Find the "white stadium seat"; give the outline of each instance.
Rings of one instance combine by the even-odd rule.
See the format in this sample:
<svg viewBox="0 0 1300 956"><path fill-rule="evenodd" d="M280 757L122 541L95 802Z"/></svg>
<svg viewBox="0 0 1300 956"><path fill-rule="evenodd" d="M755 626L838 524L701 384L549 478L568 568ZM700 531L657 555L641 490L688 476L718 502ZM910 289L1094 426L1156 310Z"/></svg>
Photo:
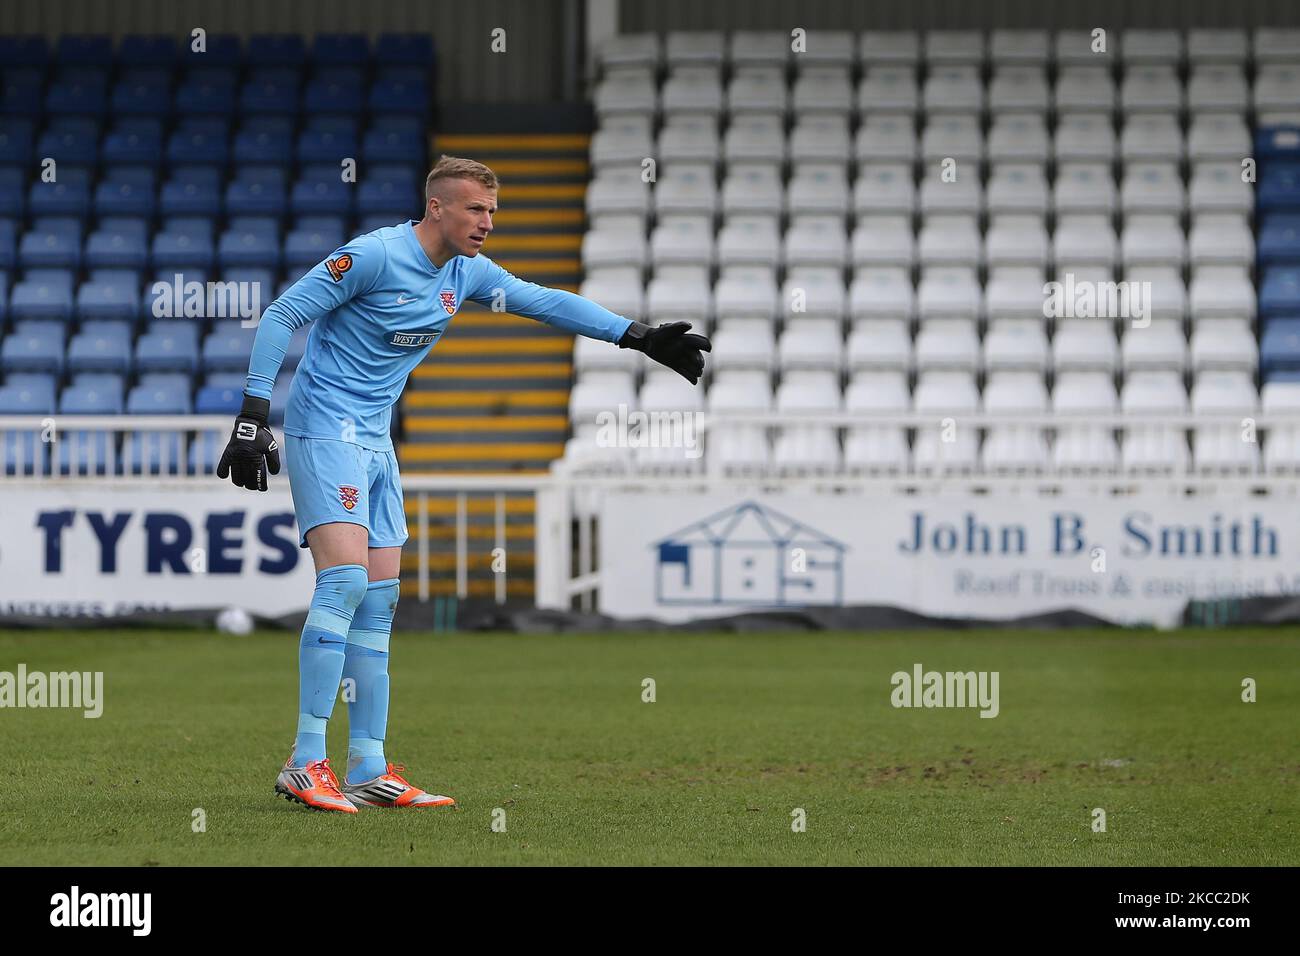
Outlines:
<svg viewBox="0 0 1300 956"><path fill-rule="evenodd" d="M995 66L1016 65L1045 66L1051 55L1051 39L1048 31L1036 29L994 29L990 35L989 48L989 58Z"/></svg>
<svg viewBox="0 0 1300 956"><path fill-rule="evenodd" d="M1242 180L1242 168L1239 162L1211 162L1197 164L1193 170L1188 190L1191 213L1211 212L1235 213L1250 216L1254 209L1254 186Z"/></svg>
<svg viewBox="0 0 1300 956"><path fill-rule="evenodd" d="M806 166L797 168L788 185L787 192L787 205L790 216L809 215L835 215L842 218L847 215L850 195L847 177L840 168L825 166Z"/></svg>
<svg viewBox="0 0 1300 956"><path fill-rule="evenodd" d="M916 203L916 188L908 166L890 164L862 166L853 186L853 208L857 215L884 214L898 214L911 215Z"/></svg>
<svg viewBox="0 0 1300 956"><path fill-rule="evenodd" d="M1186 192L1176 164L1169 162L1154 163L1145 162L1129 164L1126 168L1120 191L1121 203L1125 216L1140 213L1161 213L1179 215L1183 214L1186 204Z"/></svg>
<svg viewBox="0 0 1300 956"><path fill-rule="evenodd" d="M787 277L782 287L782 304L783 314L788 322L791 318L807 316L842 320L846 312L847 296L840 269L819 267L800 267L787 271Z"/></svg>
<svg viewBox="0 0 1300 956"><path fill-rule="evenodd" d="M603 223L585 234L582 241L581 256L584 269L588 270L611 267L629 266L642 271L647 263L647 245L643 229L613 228Z"/></svg>
<svg viewBox="0 0 1300 956"><path fill-rule="evenodd" d="M922 101L924 109L928 114L945 113L977 114L983 112L985 91L976 66L936 66L930 69L922 88Z"/></svg>
<svg viewBox="0 0 1300 956"><path fill-rule="evenodd" d="M937 167L921 181L919 201L920 210L923 216L936 215L980 215L983 208L983 192L978 172L974 170L958 171L956 181L946 181Z"/></svg>
<svg viewBox="0 0 1300 956"><path fill-rule="evenodd" d="M1044 222L1041 216L1009 215L994 215L985 236L984 253L985 261L990 269L1005 266L1034 266L1041 269L1047 266L1050 243Z"/></svg>
<svg viewBox="0 0 1300 956"><path fill-rule="evenodd" d="M765 319L743 318L731 318L722 320L712 340L713 350L705 362L718 373L735 369L756 369L768 372L774 367L776 359L776 347L772 323Z"/></svg>
<svg viewBox="0 0 1300 956"><path fill-rule="evenodd" d="M805 50L794 54L793 58L799 69L806 69L823 67L850 68L856 59L856 43L852 33L844 30L808 30L806 36Z"/></svg>
<svg viewBox="0 0 1300 956"><path fill-rule="evenodd" d="M1184 429L1168 425L1134 423L1127 428L1122 445L1122 467L1130 473L1179 474L1186 472L1190 456ZM1187 400L1181 373L1172 371L1141 371L1128 376L1121 391L1121 409L1138 420L1145 414L1181 414L1186 412Z"/></svg>
<svg viewBox="0 0 1300 956"><path fill-rule="evenodd" d="M981 453L985 470L994 473L1040 473L1048 463L1049 455L1043 428L1037 425L1000 424L989 427ZM1043 413L1047 411L1049 397L1040 372L1000 371L990 374L982 396L983 409L990 414L1011 415L1022 413Z"/></svg>
<svg viewBox="0 0 1300 956"><path fill-rule="evenodd" d="M661 217L673 214L701 215L711 217L716 214L718 202L718 192L712 168L708 166L678 165L664 171L658 178L654 191L654 199L656 214Z"/></svg>
<svg viewBox="0 0 1300 956"><path fill-rule="evenodd" d="M770 115L742 115L733 119L724 137L723 156L726 164L749 163L766 163L778 168L786 160L786 140L781 118Z"/></svg>
<svg viewBox="0 0 1300 956"><path fill-rule="evenodd" d="M906 270L899 268L872 268L857 270L850 285L849 311L852 319L882 318L910 320L916 310L916 297L914 288Z"/></svg>
<svg viewBox="0 0 1300 956"><path fill-rule="evenodd" d="M1241 419L1253 416L1258 409L1257 395L1250 373L1237 371L1207 371L1198 375L1191 392L1191 407L1194 415L1224 414L1233 416L1227 423L1199 425L1194 432L1194 459L1197 471L1203 474L1213 473L1252 474L1258 471L1260 462L1258 437L1245 427Z"/></svg>
<svg viewBox="0 0 1300 956"><path fill-rule="evenodd" d="M981 30L931 30L926 33L924 43L924 53L927 63L932 66L941 65L982 66L985 56L985 33Z"/></svg>
<svg viewBox="0 0 1300 956"><path fill-rule="evenodd" d="M729 56L732 67L738 70L747 67L784 67L791 58L791 38L789 33L784 31L755 31L741 30L733 33L730 38Z"/></svg>
<svg viewBox="0 0 1300 956"><path fill-rule="evenodd" d="M676 265L712 266L714 257L713 243L714 235L711 222L707 218L691 216L673 216L660 221L651 234L651 260L655 268Z"/></svg>
<svg viewBox="0 0 1300 956"><path fill-rule="evenodd" d="M1117 367L1119 347L1111 322L1088 318L1059 320L1053 340L1053 366L1058 375L1064 371L1098 371L1110 376Z"/></svg>
<svg viewBox="0 0 1300 956"><path fill-rule="evenodd" d="M798 369L839 369L843 359L844 343L840 333L840 322L834 319L797 317L788 320L777 344L778 360L783 373Z"/></svg>
<svg viewBox="0 0 1300 956"><path fill-rule="evenodd" d="M619 168L600 171L588 185L585 200L588 216L593 219L603 216L629 214L643 216L648 214L652 198L649 185L641 179L640 170L635 168Z"/></svg>
<svg viewBox="0 0 1300 956"><path fill-rule="evenodd" d="M913 114L918 109L920 101L920 91L914 67L908 66L895 66L882 65L869 68L864 74L857 87L857 110L868 117L868 122L878 113Z"/></svg>
<svg viewBox="0 0 1300 956"><path fill-rule="evenodd" d="M751 114L781 117L789 110L789 90L780 68L739 68L731 79L726 90L726 103L728 112L734 117Z"/></svg>
<svg viewBox="0 0 1300 956"><path fill-rule="evenodd" d="M923 268L946 266L962 266L974 269L982 264L982 241L976 218L968 215L933 215L926 218L918 236L917 245L918 257Z"/></svg>
<svg viewBox="0 0 1300 956"><path fill-rule="evenodd" d="M802 70L792 86L792 106L796 115L805 116L823 113L839 116L847 115L854 109L854 96L847 68L817 67Z"/></svg>
<svg viewBox="0 0 1300 956"><path fill-rule="evenodd" d="M1042 117L1038 115L1016 114L995 118L989 133L986 155L991 163L1028 163L1045 164L1049 159L1051 138Z"/></svg>
<svg viewBox="0 0 1300 956"><path fill-rule="evenodd" d="M1161 29L1157 30L1130 28L1124 30L1121 37L1121 54L1126 67L1134 65L1161 65L1175 68L1182 63L1184 53L1182 32L1175 30Z"/></svg>
<svg viewBox="0 0 1300 956"><path fill-rule="evenodd" d="M1056 127L1053 148L1056 161L1061 164L1108 164L1112 162L1116 152L1116 135L1109 115L1090 113L1073 113L1060 116Z"/></svg>
<svg viewBox="0 0 1300 956"><path fill-rule="evenodd" d="M719 320L730 317L743 318L747 317L774 320L780 311L779 297L774 268L749 265L724 268L714 288L714 308Z"/></svg>
<svg viewBox="0 0 1300 956"><path fill-rule="evenodd" d="M1087 65L1064 66L1058 71L1053 98L1057 114L1099 113L1108 116L1115 109L1116 87L1108 67L1098 66L1089 60Z"/></svg>
<svg viewBox="0 0 1300 956"><path fill-rule="evenodd" d="M721 67L725 59L726 45L724 33L717 31L687 30L689 31L672 31L667 34L665 49L665 60L670 69L683 65Z"/></svg>
<svg viewBox="0 0 1300 956"><path fill-rule="evenodd" d="M1045 218L1051 205L1051 191L1042 165L1000 164L995 165L988 180L985 197L986 210L991 217L1001 214L1029 214Z"/></svg>
<svg viewBox="0 0 1300 956"><path fill-rule="evenodd" d="M1040 320L1044 318L1045 290L1044 270L1038 266L991 266L988 281L984 290L984 312L990 319L1003 318L1029 318Z"/></svg>
<svg viewBox="0 0 1300 956"><path fill-rule="evenodd" d="M638 33L636 34L618 34L608 38L602 45L598 56L605 69L623 67L656 69L662 60L662 50L659 35L652 33Z"/></svg>
<svg viewBox="0 0 1300 956"><path fill-rule="evenodd" d="M1179 113L1183 108L1183 87L1173 67L1166 65L1127 66L1120 91L1121 109L1127 114L1148 112L1165 113Z"/></svg>
<svg viewBox="0 0 1300 956"><path fill-rule="evenodd" d="M935 318L923 320L920 325L915 342L915 362L917 370L921 372L936 369L949 369L953 368L973 371L978 368L980 359L980 346L974 322L969 319Z"/></svg>
<svg viewBox="0 0 1300 956"><path fill-rule="evenodd" d="M1241 317L1253 319L1256 311L1257 301L1255 288L1251 280L1249 267L1207 265L1194 269L1188 292L1190 310L1194 320L1209 317Z"/></svg>
<svg viewBox="0 0 1300 956"><path fill-rule="evenodd" d="M1114 180L1108 167L1094 163L1069 163L1061 167L1055 180L1053 192L1053 204L1057 216L1080 213L1111 215L1116 205L1117 195Z"/></svg>
<svg viewBox="0 0 1300 956"><path fill-rule="evenodd" d="M661 109L669 120L681 115L698 115L714 119L723 112L724 96L719 70L709 66L680 66L674 68L661 88Z"/></svg>
<svg viewBox="0 0 1300 956"><path fill-rule="evenodd" d="M1198 374L1205 370L1218 370L1225 369L1253 373L1258 363L1258 346L1248 320L1236 318L1206 318L1195 323L1191 337L1191 358L1193 370Z"/></svg>
<svg viewBox="0 0 1300 956"><path fill-rule="evenodd" d="M908 369L911 365L912 342L908 334L906 321L901 319L878 318L855 322L847 341L847 365L851 372L867 369Z"/></svg>
<svg viewBox="0 0 1300 956"><path fill-rule="evenodd" d="M913 396L913 407L916 412L933 416L933 422L917 427L913 453L914 469L921 474L972 473L977 461L978 441L975 428L961 423L960 416L964 413L973 413L978 410L979 398L972 373L944 370L927 372L919 376Z"/></svg>
<svg viewBox="0 0 1300 956"><path fill-rule="evenodd" d="M869 115L859 128L854 141L854 154L859 163L882 164L913 164L918 152L918 139L912 117L899 115Z"/></svg>
<svg viewBox="0 0 1300 956"><path fill-rule="evenodd" d="M1151 162L1179 163L1184 158L1185 150L1182 131L1177 116L1158 113L1140 113L1126 117L1121 131L1120 144L1121 159L1124 163Z"/></svg>
<svg viewBox="0 0 1300 956"><path fill-rule="evenodd" d="M955 267L925 269L917 286L917 311L920 318L964 318L973 320L979 318L983 293L973 269Z"/></svg>
<svg viewBox="0 0 1300 956"><path fill-rule="evenodd" d="M591 299L609 310L628 318L639 319L645 317L644 291L639 270L632 268L615 268L589 272L580 287L579 292L583 297Z"/></svg>
<svg viewBox="0 0 1300 956"><path fill-rule="evenodd" d="M1053 450L1053 460L1056 468L1063 472L1077 474L1103 474L1113 471L1119 459L1119 450L1112 429L1089 422L1091 416L1115 413L1118 408L1118 400L1112 377L1108 372L1092 371L1058 371L1052 396L1052 412L1059 418Z"/></svg>
<svg viewBox="0 0 1300 956"><path fill-rule="evenodd" d="M1243 65L1249 57L1249 39L1245 30L1215 28L1217 29L1193 29L1187 32L1187 58L1191 66L1215 64Z"/></svg>
<svg viewBox="0 0 1300 956"><path fill-rule="evenodd" d="M868 69L878 64L915 66L921 58L921 43L919 35L914 31L865 31L859 37L858 50L859 58L864 67Z"/></svg>
<svg viewBox="0 0 1300 956"><path fill-rule="evenodd" d="M648 117L627 114L613 116L606 120L592 136L590 151L592 165L597 171L610 166L635 166L639 172L644 158L656 156L653 133Z"/></svg>
<svg viewBox="0 0 1300 956"><path fill-rule="evenodd" d="M1244 216L1233 214L1208 213L1195 216L1188 238L1192 268L1208 265L1218 265L1248 267L1253 266L1256 256L1254 234Z"/></svg>
<svg viewBox="0 0 1300 956"><path fill-rule="evenodd" d="M1187 139L1187 155L1193 164L1218 161L1235 161L1239 164L1241 159L1249 155L1251 148L1251 137L1243 115L1209 113L1193 116Z"/></svg>
<svg viewBox="0 0 1300 956"><path fill-rule="evenodd" d="M1291 424L1270 427L1264 439L1263 455L1264 467L1269 473L1284 473L1295 474L1300 472L1300 426ZM1261 391L1261 406L1265 415L1283 415L1294 416L1300 413L1300 381L1270 381L1264 385Z"/></svg>
<svg viewBox="0 0 1300 956"><path fill-rule="evenodd" d="M911 269L915 259L915 239L909 217L894 215L884 216L864 216L859 218L851 238L851 262L854 267L881 267L896 266Z"/></svg>
<svg viewBox="0 0 1300 956"><path fill-rule="evenodd" d="M1136 371L1172 369L1181 373L1187 363L1187 342L1179 322L1172 319L1153 319L1147 327L1131 327L1126 329L1121 342L1121 351L1123 366L1127 375Z"/></svg>
<svg viewBox="0 0 1300 956"><path fill-rule="evenodd" d="M716 124L711 118L694 115L672 117L659 133L657 153L661 170L669 168L676 163L686 163L711 166L717 165L720 147Z"/></svg>
<svg viewBox="0 0 1300 956"><path fill-rule="evenodd" d="M1223 64L1196 65L1192 68L1187 88L1188 109L1195 115L1200 116L1209 113L1225 113L1243 116L1249 110L1251 103L1251 91L1242 66Z"/></svg>
<svg viewBox="0 0 1300 956"><path fill-rule="evenodd" d="M834 166L848 166L851 142L846 116L821 114L802 118L796 123L789 136L788 150L791 162L795 164L824 164Z"/></svg>
<svg viewBox="0 0 1300 956"><path fill-rule="evenodd" d="M803 266L831 266L842 270L848 262L848 239L845 233L842 219L837 216L806 216L795 219L785 234L782 245L784 261L788 269Z"/></svg>
<svg viewBox="0 0 1300 956"><path fill-rule="evenodd" d="M1118 240L1108 218L1102 215L1084 214L1074 214L1058 217L1052 243L1053 258L1058 271L1086 265L1093 265L1111 269L1116 263L1118 251Z"/></svg>
<svg viewBox="0 0 1300 956"><path fill-rule="evenodd" d="M690 320L702 325L713 312L712 291L707 279L708 271L703 268L678 266L661 268L646 287L646 313L653 323L683 320Z"/></svg>
<svg viewBox="0 0 1300 956"><path fill-rule="evenodd" d="M776 165L731 164L723 182L721 196L722 215L729 219L734 216L767 216L775 219L781 215L785 207L784 188Z"/></svg>
<svg viewBox="0 0 1300 956"><path fill-rule="evenodd" d="M1040 376L1047 370L1049 359L1048 343L1044 324L1041 320L1018 318L997 318L991 320L983 344L983 366L987 372L1010 370L1029 370L1037 372Z"/></svg>
<svg viewBox="0 0 1300 956"><path fill-rule="evenodd" d="M1126 267L1141 265L1167 266L1180 269L1184 266L1187 256L1187 239L1177 218L1168 214L1137 214L1126 218L1121 236L1121 257Z"/></svg>
<svg viewBox="0 0 1300 956"><path fill-rule="evenodd" d="M780 236L775 217L746 215L730 217L717 235L717 256L719 265L723 268L739 265L759 265L775 268L780 260Z"/></svg>
<svg viewBox="0 0 1300 956"><path fill-rule="evenodd" d="M982 163L984 156L984 140L977 116L941 114L930 118L922 130L920 145L922 162L928 167L936 167L945 160L951 158L957 162L959 177L962 164ZM978 176L978 166L972 173Z"/></svg>

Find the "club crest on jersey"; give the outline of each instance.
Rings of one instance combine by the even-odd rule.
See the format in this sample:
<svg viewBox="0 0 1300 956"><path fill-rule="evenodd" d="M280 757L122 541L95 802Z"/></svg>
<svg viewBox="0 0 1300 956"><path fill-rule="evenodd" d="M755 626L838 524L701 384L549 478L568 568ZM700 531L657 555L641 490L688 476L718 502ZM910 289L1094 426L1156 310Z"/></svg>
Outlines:
<svg viewBox="0 0 1300 956"><path fill-rule="evenodd" d="M432 344L441 334L440 330L423 332L393 332L388 344L401 347L413 348L426 346Z"/></svg>
<svg viewBox="0 0 1300 956"><path fill-rule="evenodd" d="M338 489L340 500L346 510L350 511L354 509L358 501L359 491L357 487L346 485L340 485Z"/></svg>
<svg viewBox="0 0 1300 956"><path fill-rule="evenodd" d="M457 306L456 296L454 290L444 289L439 294L441 303L444 309L450 316L456 312Z"/></svg>
<svg viewBox="0 0 1300 956"><path fill-rule="evenodd" d="M352 266L353 262L351 255L347 254L343 254L333 259L327 260L325 264L334 282L340 282L344 274L349 271Z"/></svg>

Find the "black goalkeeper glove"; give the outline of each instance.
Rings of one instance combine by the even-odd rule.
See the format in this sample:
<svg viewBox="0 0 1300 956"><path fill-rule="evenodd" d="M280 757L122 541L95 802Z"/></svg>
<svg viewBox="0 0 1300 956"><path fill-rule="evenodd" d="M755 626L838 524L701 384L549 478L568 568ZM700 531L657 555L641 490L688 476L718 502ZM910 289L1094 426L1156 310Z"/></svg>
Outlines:
<svg viewBox="0 0 1300 956"><path fill-rule="evenodd" d="M697 334L687 334L691 326L689 322L676 322L654 327L634 321L618 343L618 347L635 349L643 352L650 358L677 372L693 384L697 384L704 369L704 359L701 353L711 351L711 343L707 337Z"/></svg>
<svg viewBox="0 0 1300 956"><path fill-rule="evenodd" d="M232 435L217 466L217 477L223 479L229 475L236 486L259 491L267 490L267 472L275 476L280 470L279 446L268 426L270 402L266 399L245 395Z"/></svg>

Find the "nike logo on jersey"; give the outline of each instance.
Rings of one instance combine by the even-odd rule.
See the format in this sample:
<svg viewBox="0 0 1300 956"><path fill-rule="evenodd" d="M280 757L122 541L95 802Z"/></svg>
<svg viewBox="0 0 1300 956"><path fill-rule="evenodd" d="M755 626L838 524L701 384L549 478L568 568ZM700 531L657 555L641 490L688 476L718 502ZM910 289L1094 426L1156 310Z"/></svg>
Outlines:
<svg viewBox="0 0 1300 956"><path fill-rule="evenodd" d="M396 301L398 305L403 305L418 301L418 299L414 297L407 297L405 293L400 293Z"/></svg>
<svg viewBox="0 0 1300 956"><path fill-rule="evenodd" d="M388 343L400 347L421 347L432 344L440 336L441 330L436 331L418 332L412 333L394 332Z"/></svg>

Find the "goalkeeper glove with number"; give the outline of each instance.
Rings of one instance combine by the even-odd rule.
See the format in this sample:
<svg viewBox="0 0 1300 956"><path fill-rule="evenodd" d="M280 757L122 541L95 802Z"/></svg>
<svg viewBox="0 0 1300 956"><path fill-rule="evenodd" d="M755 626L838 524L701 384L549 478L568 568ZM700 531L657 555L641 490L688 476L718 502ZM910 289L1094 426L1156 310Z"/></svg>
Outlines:
<svg viewBox="0 0 1300 956"><path fill-rule="evenodd" d="M245 395L232 435L217 466L217 477L223 479L229 475L236 486L262 491L267 490L267 472L274 475L280 472L279 446L268 426L270 402L266 399Z"/></svg>
<svg viewBox="0 0 1300 956"><path fill-rule="evenodd" d="M643 352L650 358L677 372L693 384L697 383L704 370L703 352L711 351L711 343L707 337L697 334L687 334L691 326L689 322L675 322L655 327L634 321L617 344L621 348L631 348Z"/></svg>

